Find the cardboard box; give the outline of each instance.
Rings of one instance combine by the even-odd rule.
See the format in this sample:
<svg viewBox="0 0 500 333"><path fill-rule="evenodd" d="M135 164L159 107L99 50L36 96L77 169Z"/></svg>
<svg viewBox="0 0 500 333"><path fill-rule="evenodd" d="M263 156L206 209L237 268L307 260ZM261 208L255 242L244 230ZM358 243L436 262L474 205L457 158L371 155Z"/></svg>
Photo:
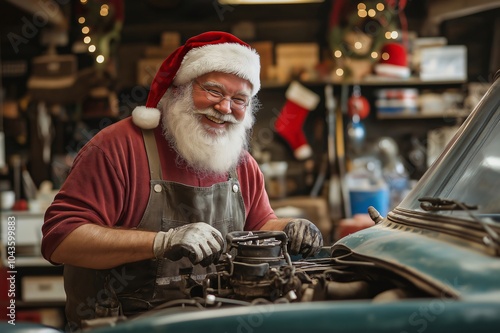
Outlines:
<svg viewBox="0 0 500 333"><path fill-rule="evenodd" d="M315 43L285 43L276 45L276 57L277 77L280 82L287 82L295 76L304 71L309 71L314 69L319 63L319 46Z"/></svg>
<svg viewBox="0 0 500 333"><path fill-rule="evenodd" d="M166 48L174 48L174 49L180 46L180 42L181 38L180 33L176 32L163 32L161 36L161 41L160 43L161 47Z"/></svg>
<svg viewBox="0 0 500 333"><path fill-rule="evenodd" d="M251 47L252 47L258 52L260 56L261 68L261 75L260 79L263 81L271 79L270 74L270 69L274 64L274 59L273 50L274 44L270 41L261 41L257 42L250 43Z"/></svg>
<svg viewBox="0 0 500 333"><path fill-rule="evenodd" d="M46 302L53 301L60 301L64 302L66 299L66 295L64 289L64 283L63 276L27 276L22 278L22 284L21 288L22 292L22 300L27 302L30 301L42 301Z"/></svg>
<svg viewBox="0 0 500 333"><path fill-rule="evenodd" d="M139 60L137 66L137 84L142 86L149 87L154 78L156 73L164 60L164 58L145 58Z"/></svg>
<svg viewBox="0 0 500 333"><path fill-rule="evenodd" d="M463 45L455 45L453 46L447 46L423 48L420 55L421 59L420 70L420 78L423 80L433 81L450 80L467 80L467 48Z"/></svg>
<svg viewBox="0 0 500 333"><path fill-rule="evenodd" d="M294 214L290 214L289 208L294 208L300 211L299 215L292 217L299 217L308 219L316 225L321 232L326 245L330 241L332 229L332 224L329 217L328 206L326 199L321 197L295 196L297 197L290 197L279 200L271 200L270 203L272 207L276 212L278 218L283 217L290 217ZM284 212L282 216L280 212Z"/></svg>

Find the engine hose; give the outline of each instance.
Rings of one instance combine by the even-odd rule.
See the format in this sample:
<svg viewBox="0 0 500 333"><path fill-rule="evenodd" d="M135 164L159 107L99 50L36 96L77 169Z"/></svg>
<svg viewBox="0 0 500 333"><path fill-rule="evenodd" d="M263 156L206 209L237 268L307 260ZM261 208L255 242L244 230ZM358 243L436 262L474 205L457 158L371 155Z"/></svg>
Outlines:
<svg viewBox="0 0 500 333"><path fill-rule="evenodd" d="M325 287L326 294L327 300L340 300L363 299L368 299L372 297L372 291L369 284L365 281L342 282L328 281Z"/></svg>

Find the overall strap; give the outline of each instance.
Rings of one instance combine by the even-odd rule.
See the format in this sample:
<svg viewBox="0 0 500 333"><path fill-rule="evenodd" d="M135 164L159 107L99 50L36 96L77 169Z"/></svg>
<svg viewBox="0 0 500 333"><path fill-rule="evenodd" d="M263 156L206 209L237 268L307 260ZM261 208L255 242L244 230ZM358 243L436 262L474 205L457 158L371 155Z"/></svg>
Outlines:
<svg viewBox="0 0 500 333"><path fill-rule="evenodd" d="M158 152L155 138L153 130L142 130L149 166L151 180L162 180L161 165L160 160Z"/></svg>

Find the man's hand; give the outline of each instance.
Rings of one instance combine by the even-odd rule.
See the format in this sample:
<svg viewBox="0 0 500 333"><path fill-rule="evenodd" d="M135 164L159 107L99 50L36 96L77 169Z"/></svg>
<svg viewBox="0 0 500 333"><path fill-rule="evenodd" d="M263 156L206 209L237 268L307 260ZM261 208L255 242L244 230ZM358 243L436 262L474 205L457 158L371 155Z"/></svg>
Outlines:
<svg viewBox="0 0 500 333"><path fill-rule="evenodd" d="M201 263L202 266L207 266L219 259L224 247L224 240L220 232L208 224L203 222L187 224L177 228L171 229L165 232L161 231L156 235L153 247L154 253L156 258L161 258L165 257L174 261L181 259L183 257L188 257L193 264Z"/></svg>
<svg viewBox="0 0 500 333"><path fill-rule="evenodd" d="M320 230L311 222L305 219L293 219L287 224L283 230L289 238L288 247L289 252L293 255L302 254L303 258L317 254L323 245L323 239Z"/></svg>

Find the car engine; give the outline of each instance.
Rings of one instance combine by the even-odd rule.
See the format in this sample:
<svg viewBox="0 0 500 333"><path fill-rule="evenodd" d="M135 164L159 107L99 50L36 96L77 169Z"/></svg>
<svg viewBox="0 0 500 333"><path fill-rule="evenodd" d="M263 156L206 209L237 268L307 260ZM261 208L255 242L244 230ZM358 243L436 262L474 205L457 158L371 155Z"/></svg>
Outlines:
<svg viewBox="0 0 500 333"><path fill-rule="evenodd" d="M371 262L361 260L347 250L337 249L332 256L331 249L327 248L314 258L292 258L287 251L287 235L280 231L230 232L227 236L227 251L221 257L216 266L216 272L206 276L202 283L187 283L185 292L187 296L185 300L177 300L163 304L143 315L150 315L168 309L168 312L183 311L190 307L205 309L227 306L248 306L260 304L325 301L358 300L363 299L375 302L391 301L416 297L432 297L432 293L417 287L407 279Z"/></svg>

